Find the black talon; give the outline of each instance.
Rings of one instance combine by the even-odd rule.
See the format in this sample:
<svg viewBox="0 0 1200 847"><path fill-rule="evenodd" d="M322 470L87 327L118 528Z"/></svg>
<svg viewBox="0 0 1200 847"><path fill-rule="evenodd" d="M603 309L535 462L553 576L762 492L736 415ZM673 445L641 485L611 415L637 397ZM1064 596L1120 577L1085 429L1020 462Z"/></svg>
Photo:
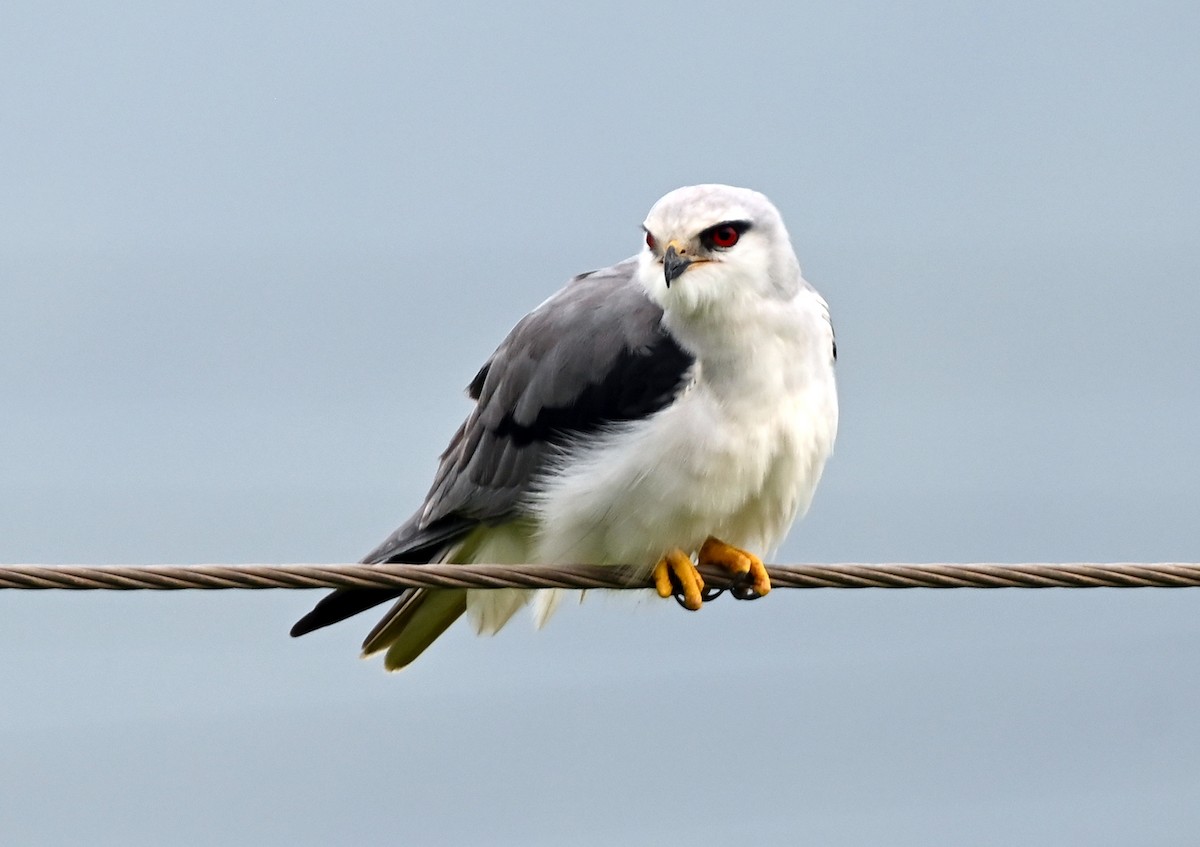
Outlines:
<svg viewBox="0 0 1200 847"><path fill-rule="evenodd" d="M738 600L756 600L763 596L755 591L750 582L751 573L748 571L738 575L732 580L729 590L732 596Z"/></svg>
<svg viewBox="0 0 1200 847"><path fill-rule="evenodd" d="M726 590L722 588L714 588L706 586L701 592L702 602L708 603L720 596ZM685 595L681 588L674 591L671 596L683 607L687 608L685 601ZM672 581L674 585L674 579Z"/></svg>
<svg viewBox="0 0 1200 847"><path fill-rule="evenodd" d="M672 588L672 596L681 607L687 608L685 600L685 593L676 573L672 570L668 570L668 575ZM701 590L701 596L702 602L710 602L720 596L726 590L723 588L718 588L706 586Z"/></svg>
<svg viewBox="0 0 1200 847"><path fill-rule="evenodd" d="M722 588L706 586L702 591L701 594L703 602L708 603L720 596L726 590Z"/></svg>

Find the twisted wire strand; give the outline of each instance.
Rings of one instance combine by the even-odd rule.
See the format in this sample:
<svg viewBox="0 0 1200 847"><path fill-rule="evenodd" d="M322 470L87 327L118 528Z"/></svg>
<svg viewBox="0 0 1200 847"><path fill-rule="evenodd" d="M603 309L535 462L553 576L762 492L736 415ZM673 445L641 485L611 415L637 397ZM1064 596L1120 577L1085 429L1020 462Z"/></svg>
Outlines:
<svg viewBox="0 0 1200 847"><path fill-rule="evenodd" d="M0 589L133 590L378 588L506 588L645 589L653 586L645 571L628 567L470 564L382 565L342 564L257 564L235 565L204 564L200 565L99 566L81 565L0 565ZM888 563L882 564L836 563L767 566L773 588L1169 588L1200 586L1200 563ZM711 588L730 588L732 577L723 570L706 566L699 569Z"/></svg>

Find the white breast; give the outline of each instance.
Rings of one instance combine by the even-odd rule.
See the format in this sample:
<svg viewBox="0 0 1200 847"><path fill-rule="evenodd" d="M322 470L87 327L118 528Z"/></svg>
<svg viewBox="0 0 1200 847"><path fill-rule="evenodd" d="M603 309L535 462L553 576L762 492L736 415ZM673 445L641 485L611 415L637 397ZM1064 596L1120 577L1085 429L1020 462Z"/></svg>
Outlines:
<svg viewBox="0 0 1200 847"><path fill-rule="evenodd" d="M810 290L814 302L800 301L766 333L759 322L756 335L732 355L701 360L694 383L676 402L646 420L625 425L568 451L530 503L538 527L534 560L549 563L628 563L649 568L673 546L694 553L709 535L765 556L781 541L795 517L807 508L835 438L837 409L830 350L832 338L822 300Z"/></svg>

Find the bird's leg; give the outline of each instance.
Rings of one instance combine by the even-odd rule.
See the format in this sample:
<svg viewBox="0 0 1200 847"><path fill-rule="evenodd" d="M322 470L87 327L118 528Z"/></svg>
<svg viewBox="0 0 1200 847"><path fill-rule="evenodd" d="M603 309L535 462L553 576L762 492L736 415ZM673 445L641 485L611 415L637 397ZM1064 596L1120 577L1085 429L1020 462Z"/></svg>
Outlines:
<svg viewBox="0 0 1200 847"><path fill-rule="evenodd" d="M681 596L676 596L681 605L688 610L695 611L701 608L703 601L704 581L690 557L679 548L674 548L663 556L655 566L653 573L656 591L664 599L677 594L677 585Z"/></svg>
<svg viewBox="0 0 1200 847"><path fill-rule="evenodd" d="M730 590L736 599L756 599L768 593L771 589L770 580L762 560L752 553L732 546L714 537L710 536L701 547L698 557L700 565L713 565L722 567L735 577Z"/></svg>

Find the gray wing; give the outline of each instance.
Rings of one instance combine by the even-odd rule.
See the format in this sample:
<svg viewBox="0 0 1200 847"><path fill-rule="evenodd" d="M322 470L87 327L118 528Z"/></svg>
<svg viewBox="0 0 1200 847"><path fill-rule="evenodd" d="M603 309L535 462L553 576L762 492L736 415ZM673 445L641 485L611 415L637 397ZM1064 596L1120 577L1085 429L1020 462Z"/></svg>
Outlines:
<svg viewBox="0 0 1200 847"><path fill-rule="evenodd" d="M643 418L670 404L686 382L695 358L680 347L661 325L662 312L634 279L635 260L628 260L610 268L577 276L556 294L520 321L471 382L467 392L476 405L442 454L434 482L419 511L363 559L367 563L422 563L436 560L478 525L501 523L519 515L526 491L560 443L615 423ZM401 593L361 589L334 592L291 630L297 636L362 611Z"/></svg>

